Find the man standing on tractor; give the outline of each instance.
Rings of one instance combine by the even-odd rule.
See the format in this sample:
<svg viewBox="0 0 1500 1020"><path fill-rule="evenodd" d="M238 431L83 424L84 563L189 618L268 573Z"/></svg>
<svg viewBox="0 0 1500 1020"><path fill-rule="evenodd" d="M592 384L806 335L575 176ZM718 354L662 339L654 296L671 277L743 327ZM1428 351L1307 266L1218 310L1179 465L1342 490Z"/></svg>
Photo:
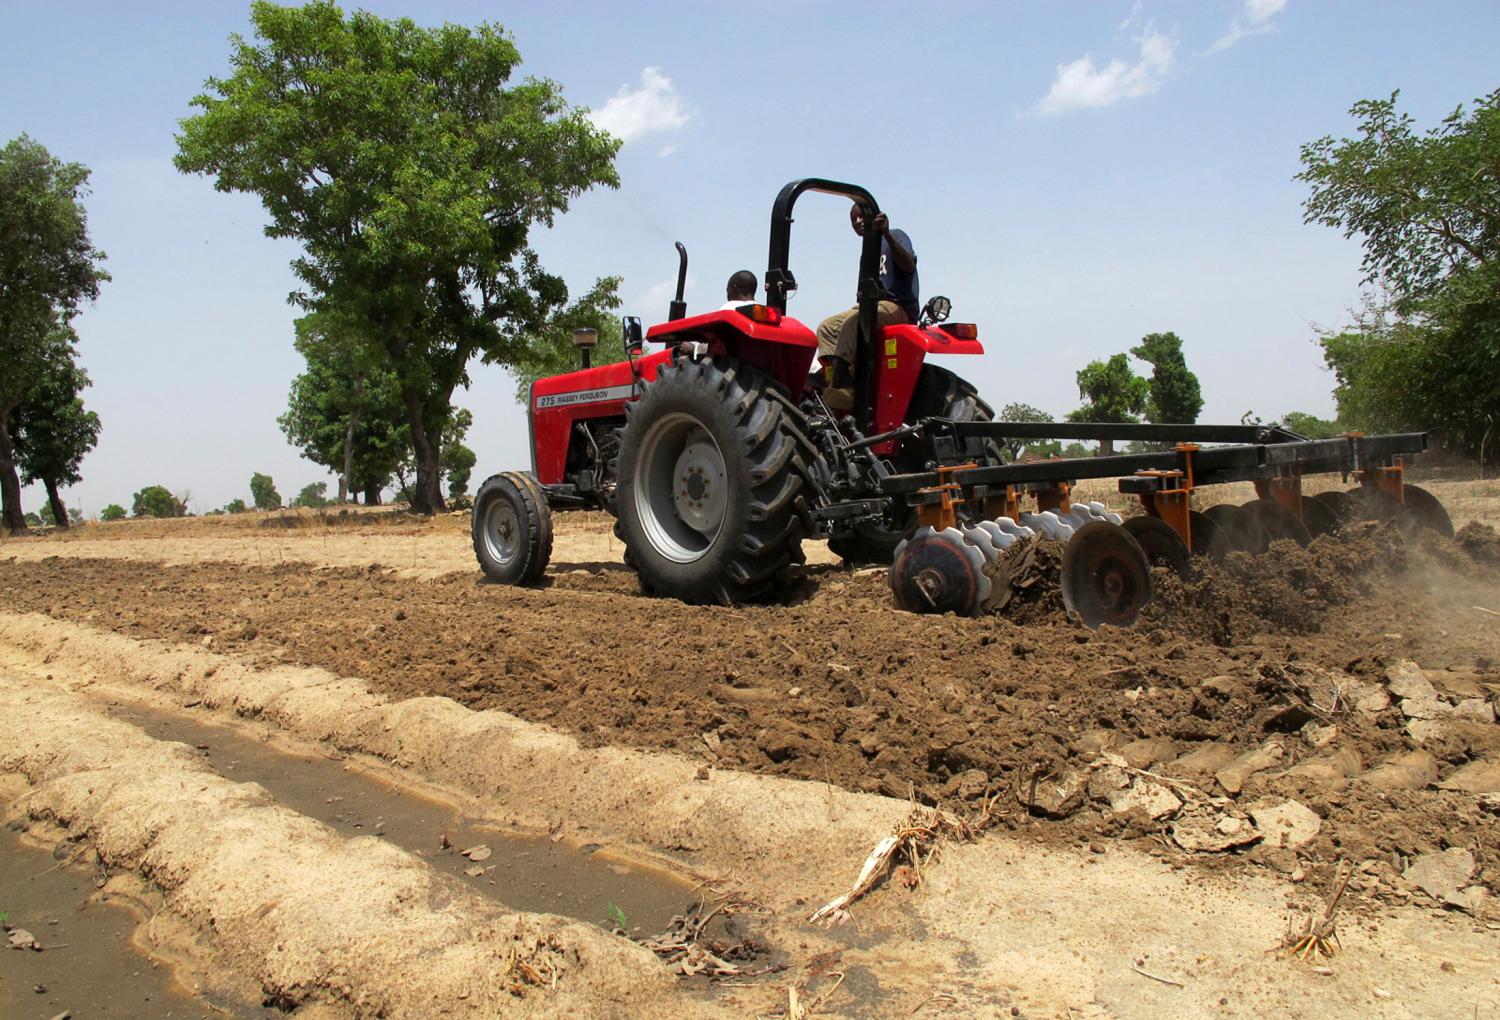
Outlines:
<svg viewBox="0 0 1500 1020"><path fill-rule="evenodd" d="M733 310L747 304L755 304L755 294L758 287L758 280L755 274L748 270L741 270L736 272L728 279L726 287L726 301L719 310Z"/></svg>
<svg viewBox="0 0 1500 1020"><path fill-rule="evenodd" d="M919 314L919 285L916 254L908 236L903 230L890 228L886 214L878 213L869 225L881 238L879 281L882 293L877 312L877 327L916 322ZM820 384L826 387L822 397L831 410L847 411L853 408L853 383L852 364L857 345L858 311L856 307L824 318L817 330L819 360L822 370ZM864 237L866 222L858 204L853 204L850 213L851 225L857 235Z"/></svg>

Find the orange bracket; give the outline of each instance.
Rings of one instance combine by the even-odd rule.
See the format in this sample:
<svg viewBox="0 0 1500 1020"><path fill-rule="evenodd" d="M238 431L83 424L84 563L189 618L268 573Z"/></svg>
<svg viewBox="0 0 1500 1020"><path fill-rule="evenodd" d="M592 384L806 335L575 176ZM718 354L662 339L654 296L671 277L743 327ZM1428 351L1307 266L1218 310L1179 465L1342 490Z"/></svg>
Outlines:
<svg viewBox="0 0 1500 1020"><path fill-rule="evenodd" d="M986 496L983 509L983 519L994 520L1003 516L1013 519L1019 518L1020 508L1020 497L1015 486L1007 485L1003 495L994 495Z"/></svg>
<svg viewBox="0 0 1500 1020"><path fill-rule="evenodd" d="M1039 512L1052 511L1061 514L1069 513L1071 506L1070 496L1071 488L1071 483L1065 482L1058 482L1055 486L1037 490L1035 494Z"/></svg>
<svg viewBox="0 0 1500 1020"><path fill-rule="evenodd" d="M1300 473L1292 474L1254 480L1254 485L1258 496L1263 499L1270 498L1296 515L1298 519L1302 519L1302 497Z"/></svg>
<svg viewBox="0 0 1500 1020"><path fill-rule="evenodd" d="M1176 450L1182 456L1182 469L1166 470L1143 470L1135 473L1140 476L1160 478L1163 482L1178 481L1177 485L1142 493L1139 497L1147 513L1162 520L1174 529L1191 553L1192 545L1190 512L1192 494L1194 487L1193 456L1199 448L1198 444L1185 443L1176 445Z"/></svg>
<svg viewBox="0 0 1500 1020"><path fill-rule="evenodd" d="M918 490L923 499L915 507L919 526L929 526L937 530L956 527L957 516L955 494L961 493L961 488L951 477L958 471L976 468L978 464L972 463L938 468L939 485Z"/></svg>
<svg viewBox="0 0 1500 1020"><path fill-rule="evenodd" d="M1371 486L1392 496L1400 502L1404 503L1404 463L1401 457L1395 457L1390 464L1353 472L1360 485Z"/></svg>

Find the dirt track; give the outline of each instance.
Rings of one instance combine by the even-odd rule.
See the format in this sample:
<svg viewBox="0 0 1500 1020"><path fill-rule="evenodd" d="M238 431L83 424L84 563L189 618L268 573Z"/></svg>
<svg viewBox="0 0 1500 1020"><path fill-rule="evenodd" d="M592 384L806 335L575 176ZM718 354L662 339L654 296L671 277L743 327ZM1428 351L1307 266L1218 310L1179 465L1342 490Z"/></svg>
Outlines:
<svg viewBox="0 0 1500 1020"><path fill-rule="evenodd" d="M1433 901L1400 874L1409 860L1454 846L1473 850L1472 887L1500 890L1496 816L1474 792L1439 787L1500 755L1500 728L1483 716L1500 686L1492 610L1500 606L1500 539L1472 527L1461 542L1406 541L1389 528L1228 564L1188 586L1158 576L1163 594L1133 631L1085 632L1060 619L1051 590L1029 596L1004 619L919 618L893 611L880 575L815 565L793 604L732 611L640 598L594 514L576 516L546 588L522 591L478 583L462 530L446 521L390 553L391 537L309 536L289 532L149 539L9 543L0 546L0 576L11 612L33 612L134 638L177 641L262 666L301 665L359 678L393 699L440 694L476 709L495 709L575 735L586 746L668 751L719 769L783 776L943 805L962 814L990 802L995 826L1052 846L1102 854L1115 847L1229 875L1244 870L1321 886L1341 858L1362 863L1354 886L1361 909L1434 910ZM1226 854L1188 851L1172 831L1202 809L1243 818L1291 798L1318 816L1317 835L1294 850L1267 839ZM1175 821L1118 807L1098 788L1073 803L1055 803L1074 776L1121 775L1106 757L1199 789ZM1435 686L1434 718L1407 718L1416 700L1356 708L1356 698L1416 674ZM1217 776L1234 757L1269 750L1276 760L1229 792ZM1403 789L1387 759L1430 753L1432 776ZM407 555L463 566L459 574L396 559ZM295 549L286 563L266 558L271 548ZM1475 898L1469 908L1487 917L1494 907ZM599 542L599 559L572 552Z"/></svg>

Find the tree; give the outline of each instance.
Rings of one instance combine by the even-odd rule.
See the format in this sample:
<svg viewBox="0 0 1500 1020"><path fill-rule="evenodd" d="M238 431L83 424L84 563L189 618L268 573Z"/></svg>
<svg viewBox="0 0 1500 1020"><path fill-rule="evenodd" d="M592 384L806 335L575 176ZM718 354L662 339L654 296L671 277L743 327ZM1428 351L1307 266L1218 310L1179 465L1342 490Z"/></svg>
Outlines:
<svg viewBox="0 0 1500 1020"><path fill-rule="evenodd" d="M80 164L59 162L42 146L23 135L0 148L0 496L4 525L12 531L24 529L15 451L9 423L12 414L55 361L56 345L74 341L68 323L84 302L96 299L100 283L109 277L99 266L106 256L91 245L83 204L89 171Z"/></svg>
<svg viewBox="0 0 1500 1020"><path fill-rule="evenodd" d="M281 507L281 498L275 488L273 480L270 476L257 472L252 474L250 485L253 504L257 510L273 510Z"/></svg>
<svg viewBox="0 0 1500 1020"><path fill-rule="evenodd" d="M108 504L100 512L100 519L103 521L114 521L126 518L126 512L124 508L117 504Z"/></svg>
<svg viewBox="0 0 1500 1020"><path fill-rule="evenodd" d="M467 493L468 483L477 460L476 454L469 448L460 442L455 441L445 446L442 456L442 465L444 474L448 482L448 494L450 498L459 498Z"/></svg>
<svg viewBox="0 0 1500 1020"><path fill-rule="evenodd" d="M1093 361L1077 373L1076 378L1084 405L1067 414L1070 421L1106 423L1138 423L1148 404L1150 393L1149 382L1134 373L1125 354L1120 352L1106 361ZM1113 440L1100 440L1102 454L1113 453Z"/></svg>
<svg viewBox="0 0 1500 1020"><path fill-rule="evenodd" d="M1154 423L1190 424L1196 422L1203 405L1199 380L1186 366L1180 338L1172 332L1146 334L1138 346L1131 348L1130 354L1152 365L1146 411L1147 418Z"/></svg>
<svg viewBox="0 0 1500 1020"><path fill-rule="evenodd" d="M1301 147L1303 171L1295 178L1310 185L1311 193L1304 203L1304 221L1343 229L1345 237L1362 236L1364 248L1363 267L1366 283L1378 284L1395 297L1400 314L1475 300L1494 300L1500 278L1500 99L1499 89L1476 102L1471 116L1460 105L1437 127L1418 135L1410 115L1396 112L1397 91L1387 99L1357 101L1349 112L1359 120L1360 138L1336 140L1328 135Z"/></svg>
<svg viewBox="0 0 1500 1020"><path fill-rule="evenodd" d="M277 420L290 442L299 447L306 458L339 473L339 502L344 502L351 492L364 492L367 502L378 502L379 491L388 483L409 444L405 409L396 375L378 359L371 359L369 347L356 342L334 316L314 313L297 320L295 345L308 367L292 381L288 411Z"/></svg>
<svg viewBox="0 0 1500 1020"><path fill-rule="evenodd" d="M1303 217L1362 238L1365 281L1378 288L1348 328L1320 332L1325 361L1335 374L1338 419L1349 427L1366 431L1429 429L1448 446L1484 458L1494 456L1493 432L1500 421L1500 172L1500 90L1477 101L1471 114L1460 105L1435 128L1419 134L1411 117L1396 110L1398 95L1356 103L1349 112L1359 120L1359 138L1334 140L1330 135L1303 146L1300 180L1311 186Z"/></svg>
<svg viewBox="0 0 1500 1020"><path fill-rule="evenodd" d="M1350 430L1338 421L1329 421L1304 412L1293 411L1285 414L1281 420L1281 425L1285 428L1311 439L1324 439L1335 438Z"/></svg>
<svg viewBox="0 0 1500 1020"><path fill-rule="evenodd" d="M167 488L158 484L144 488L133 495L132 517L173 518L185 516L186 506L177 500Z"/></svg>
<svg viewBox="0 0 1500 1020"><path fill-rule="evenodd" d="M326 495L328 486L326 482L315 482L304 486L292 501L291 507L321 508L330 505Z"/></svg>
<svg viewBox="0 0 1500 1020"><path fill-rule="evenodd" d="M547 326L590 300L601 306L615 299L611 281L601 279L583 302L570 303L564 280L546 272L528 242L532 225L551 226L573 198L597 185L618 186L612 159L620 144L565 103L557 84L536 78L508 85L521 56L499 26L425 28L359 11L347 18L333 3L315 1L292 9L257 1L250 9L258 40L232 39L231 77L210 79L192 103L200 111L182 122L176 164L181 171L213 175L218 189L258 194L269 214L268 236L299 240L303 253L292 265L307 290L293 297L303 308L340 315L362 345L397 374L417 472L413 508L426 513L442 509L440 445L435 439L472 358L513 367L529 363Z"/></svg>
<svg viewBox="0 0 1500 1020"><path fill-rule="evenodd" d="M226 514L237 514L247 512L247 506L244 500L237 497L229 502L223 509Z"/></svg>
<svg viewBox="0 0 1500 1020"><path fill-rule="evenodd" d="M24 484L41 482L47 494L51 514L61 529L69 526L69 520L59 493L60 486L76 484L81 481L80 467L82 459L97 443L101 425L96 413L84 409L80 393L91 384L87 373L74 362L71 343L53 348L53 360L16 410L13 419L13 441Z"/></svg>
<svg viewBox="0 0 1500 1020"><path fill-rule="evenodd" d="M1004 446L1011 460L1019 460L1023 454L1028 452L1035 456L1055 456L1060 445L1058 440L1031 440L1012 438L1005 441ZM1029 404L1014 402L1004 406L999 415L999 420L1007 422L1051 422L1054 418L1046 412Z"/></svg>

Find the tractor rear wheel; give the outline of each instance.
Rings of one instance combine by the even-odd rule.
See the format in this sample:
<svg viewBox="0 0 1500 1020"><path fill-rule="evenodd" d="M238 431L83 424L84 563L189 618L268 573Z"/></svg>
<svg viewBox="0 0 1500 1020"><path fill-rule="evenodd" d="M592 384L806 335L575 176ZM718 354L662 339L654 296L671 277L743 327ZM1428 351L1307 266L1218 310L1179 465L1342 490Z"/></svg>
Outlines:
<svg viewBox="0 0 1500 1020"><path fill-rule="evenodd" d="M472 542L478 562L488 578L499 583L518 585L534 584L542 577L551 554L553 542L551 514L543 492L529 474L505 472L490 477L480 487L476 496L472 516Z"/></svg>
<svg viewBox="0 0 1500 1020"><path fill-rule="evenodd" d="M621 439L616 495L617 533L625 545L626 562L636 569L644 593L678 598L686 602L734 604L759 600L773 593L785 569L802 561L801 540L810 529L811 474L797 447L784 403L767 393L774 384L750 368L728 360L699 360L683 357L660 367L656 380L646 383L639 399L626 405L627 421Z"/></svg>
<svg viewBox="0 0 1500 1020"><path fill-rule="evenodd" d="M956 421L993 421L993 409L980 398L974 386L948 370L924 363L905 418L909 422L929 417L941 417ZM829 539L830 550L851 565L869 564L888 565L892 563L896 547L915 532L917 519L909 507L898 504L890 512L897 520L859 521L848 534ZM893 465L899 474L926 469L926 451L902 449L893 458ZM1000 452L993 440L971 440L969 454L977 461L1000 461Z"/></svg>

